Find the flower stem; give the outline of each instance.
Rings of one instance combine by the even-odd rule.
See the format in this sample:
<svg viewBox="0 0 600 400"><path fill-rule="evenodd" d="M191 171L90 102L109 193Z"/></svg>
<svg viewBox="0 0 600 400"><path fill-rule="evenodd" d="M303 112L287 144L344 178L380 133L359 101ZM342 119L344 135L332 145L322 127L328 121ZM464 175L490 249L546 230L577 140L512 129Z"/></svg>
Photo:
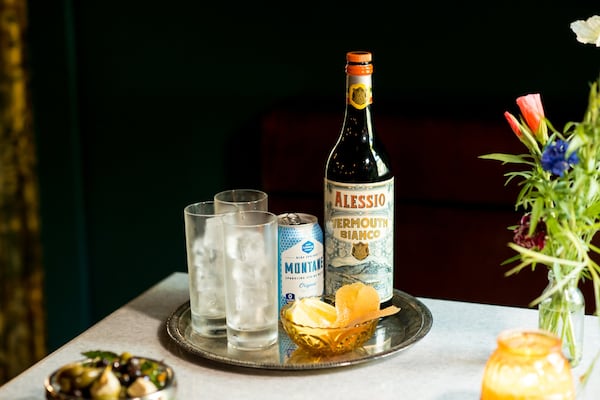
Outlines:
<svg viewBox="0 0 600 400"><path fill-rule="evenodd" d="M579 320L585 315L580 301L571 301L568 294L560 290L539 305L539 324L540 328L547 330L560 337L563 343L563 351L565 355L570 361L572 366L576 366L581 359L582 353L582 343L580 339L582 327Z"/></svg>

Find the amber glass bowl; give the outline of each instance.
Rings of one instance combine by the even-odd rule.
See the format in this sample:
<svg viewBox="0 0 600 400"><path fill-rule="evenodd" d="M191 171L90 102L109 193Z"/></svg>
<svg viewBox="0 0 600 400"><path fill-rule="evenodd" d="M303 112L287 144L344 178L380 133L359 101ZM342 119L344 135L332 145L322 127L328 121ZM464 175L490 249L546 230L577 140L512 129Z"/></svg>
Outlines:
<svg viewBox="0 0 600 400"><path fill-rule="evenodd" d="M299 325L293 322L287 318L287 312L293 303L288 303L280 310L280 318L283 328L291 340L298 346L304 349L314 355L336 355L352 351L359 348L372 337L378 324L379 318L369 320L353 326L336 328L329 328Z"/></svg>
<svg viewBox="0 0 600 400"><path fill-rule="evenodd" d="M497 339L497 348L491 355L486 364L484 371L482 386L481 400L545 399L568 400L575 400L575 384L569 363L562 353L560 339L551 333L541 330L508 330L500 333Z"/></svg>

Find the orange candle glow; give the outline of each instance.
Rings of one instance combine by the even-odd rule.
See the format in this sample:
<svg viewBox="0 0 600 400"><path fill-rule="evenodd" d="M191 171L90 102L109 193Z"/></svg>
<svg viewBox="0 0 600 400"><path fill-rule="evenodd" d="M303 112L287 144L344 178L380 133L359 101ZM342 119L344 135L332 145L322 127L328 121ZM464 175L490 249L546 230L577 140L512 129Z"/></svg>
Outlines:
<svg viewBox="0 0 600 400"><path fill-rule="evenodd" d="M497 339L497 347L488 360L485 367L482 385L481 400L575 400L575 381L568 361L561 352L561 342L559 338L548 332L540 330L510 330L500 333Z"/></svg>

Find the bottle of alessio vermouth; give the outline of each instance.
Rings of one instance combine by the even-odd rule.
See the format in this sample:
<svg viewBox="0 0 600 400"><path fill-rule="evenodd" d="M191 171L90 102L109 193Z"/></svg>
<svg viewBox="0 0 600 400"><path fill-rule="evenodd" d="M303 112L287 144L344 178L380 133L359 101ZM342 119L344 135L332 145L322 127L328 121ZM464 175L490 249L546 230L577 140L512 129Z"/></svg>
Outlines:
<svg viewBox="0 0 600 400"><path fill-rule="evenodd" d="M325 169L324 196L325 293L333 295L340 286L360 281L376 288L383 306L390 304L393 295L394 253L394 178L386 151L375 133L371 107L373 102L372 83L373 66L371 52L353 51L346 54L346 103L344 120L340 135L328 158Z"/></svg>

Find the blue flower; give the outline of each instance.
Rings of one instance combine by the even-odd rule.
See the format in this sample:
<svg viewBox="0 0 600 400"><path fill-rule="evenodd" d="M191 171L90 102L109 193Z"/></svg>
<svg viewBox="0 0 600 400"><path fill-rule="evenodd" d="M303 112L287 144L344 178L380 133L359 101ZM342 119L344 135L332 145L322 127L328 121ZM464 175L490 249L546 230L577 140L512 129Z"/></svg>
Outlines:
<svg viewBox="0 0 600 400"><path fill-rule="evenodd" d="M563 176L565 171L569 169L573 165L577 164L579 161L577 154L574 152L570 154L567 159L566 155L569 143L559 139L554 142L547 145L542 155L541 162L542 167L545 171L550 172L554 175L561 177Z"/></svg>

